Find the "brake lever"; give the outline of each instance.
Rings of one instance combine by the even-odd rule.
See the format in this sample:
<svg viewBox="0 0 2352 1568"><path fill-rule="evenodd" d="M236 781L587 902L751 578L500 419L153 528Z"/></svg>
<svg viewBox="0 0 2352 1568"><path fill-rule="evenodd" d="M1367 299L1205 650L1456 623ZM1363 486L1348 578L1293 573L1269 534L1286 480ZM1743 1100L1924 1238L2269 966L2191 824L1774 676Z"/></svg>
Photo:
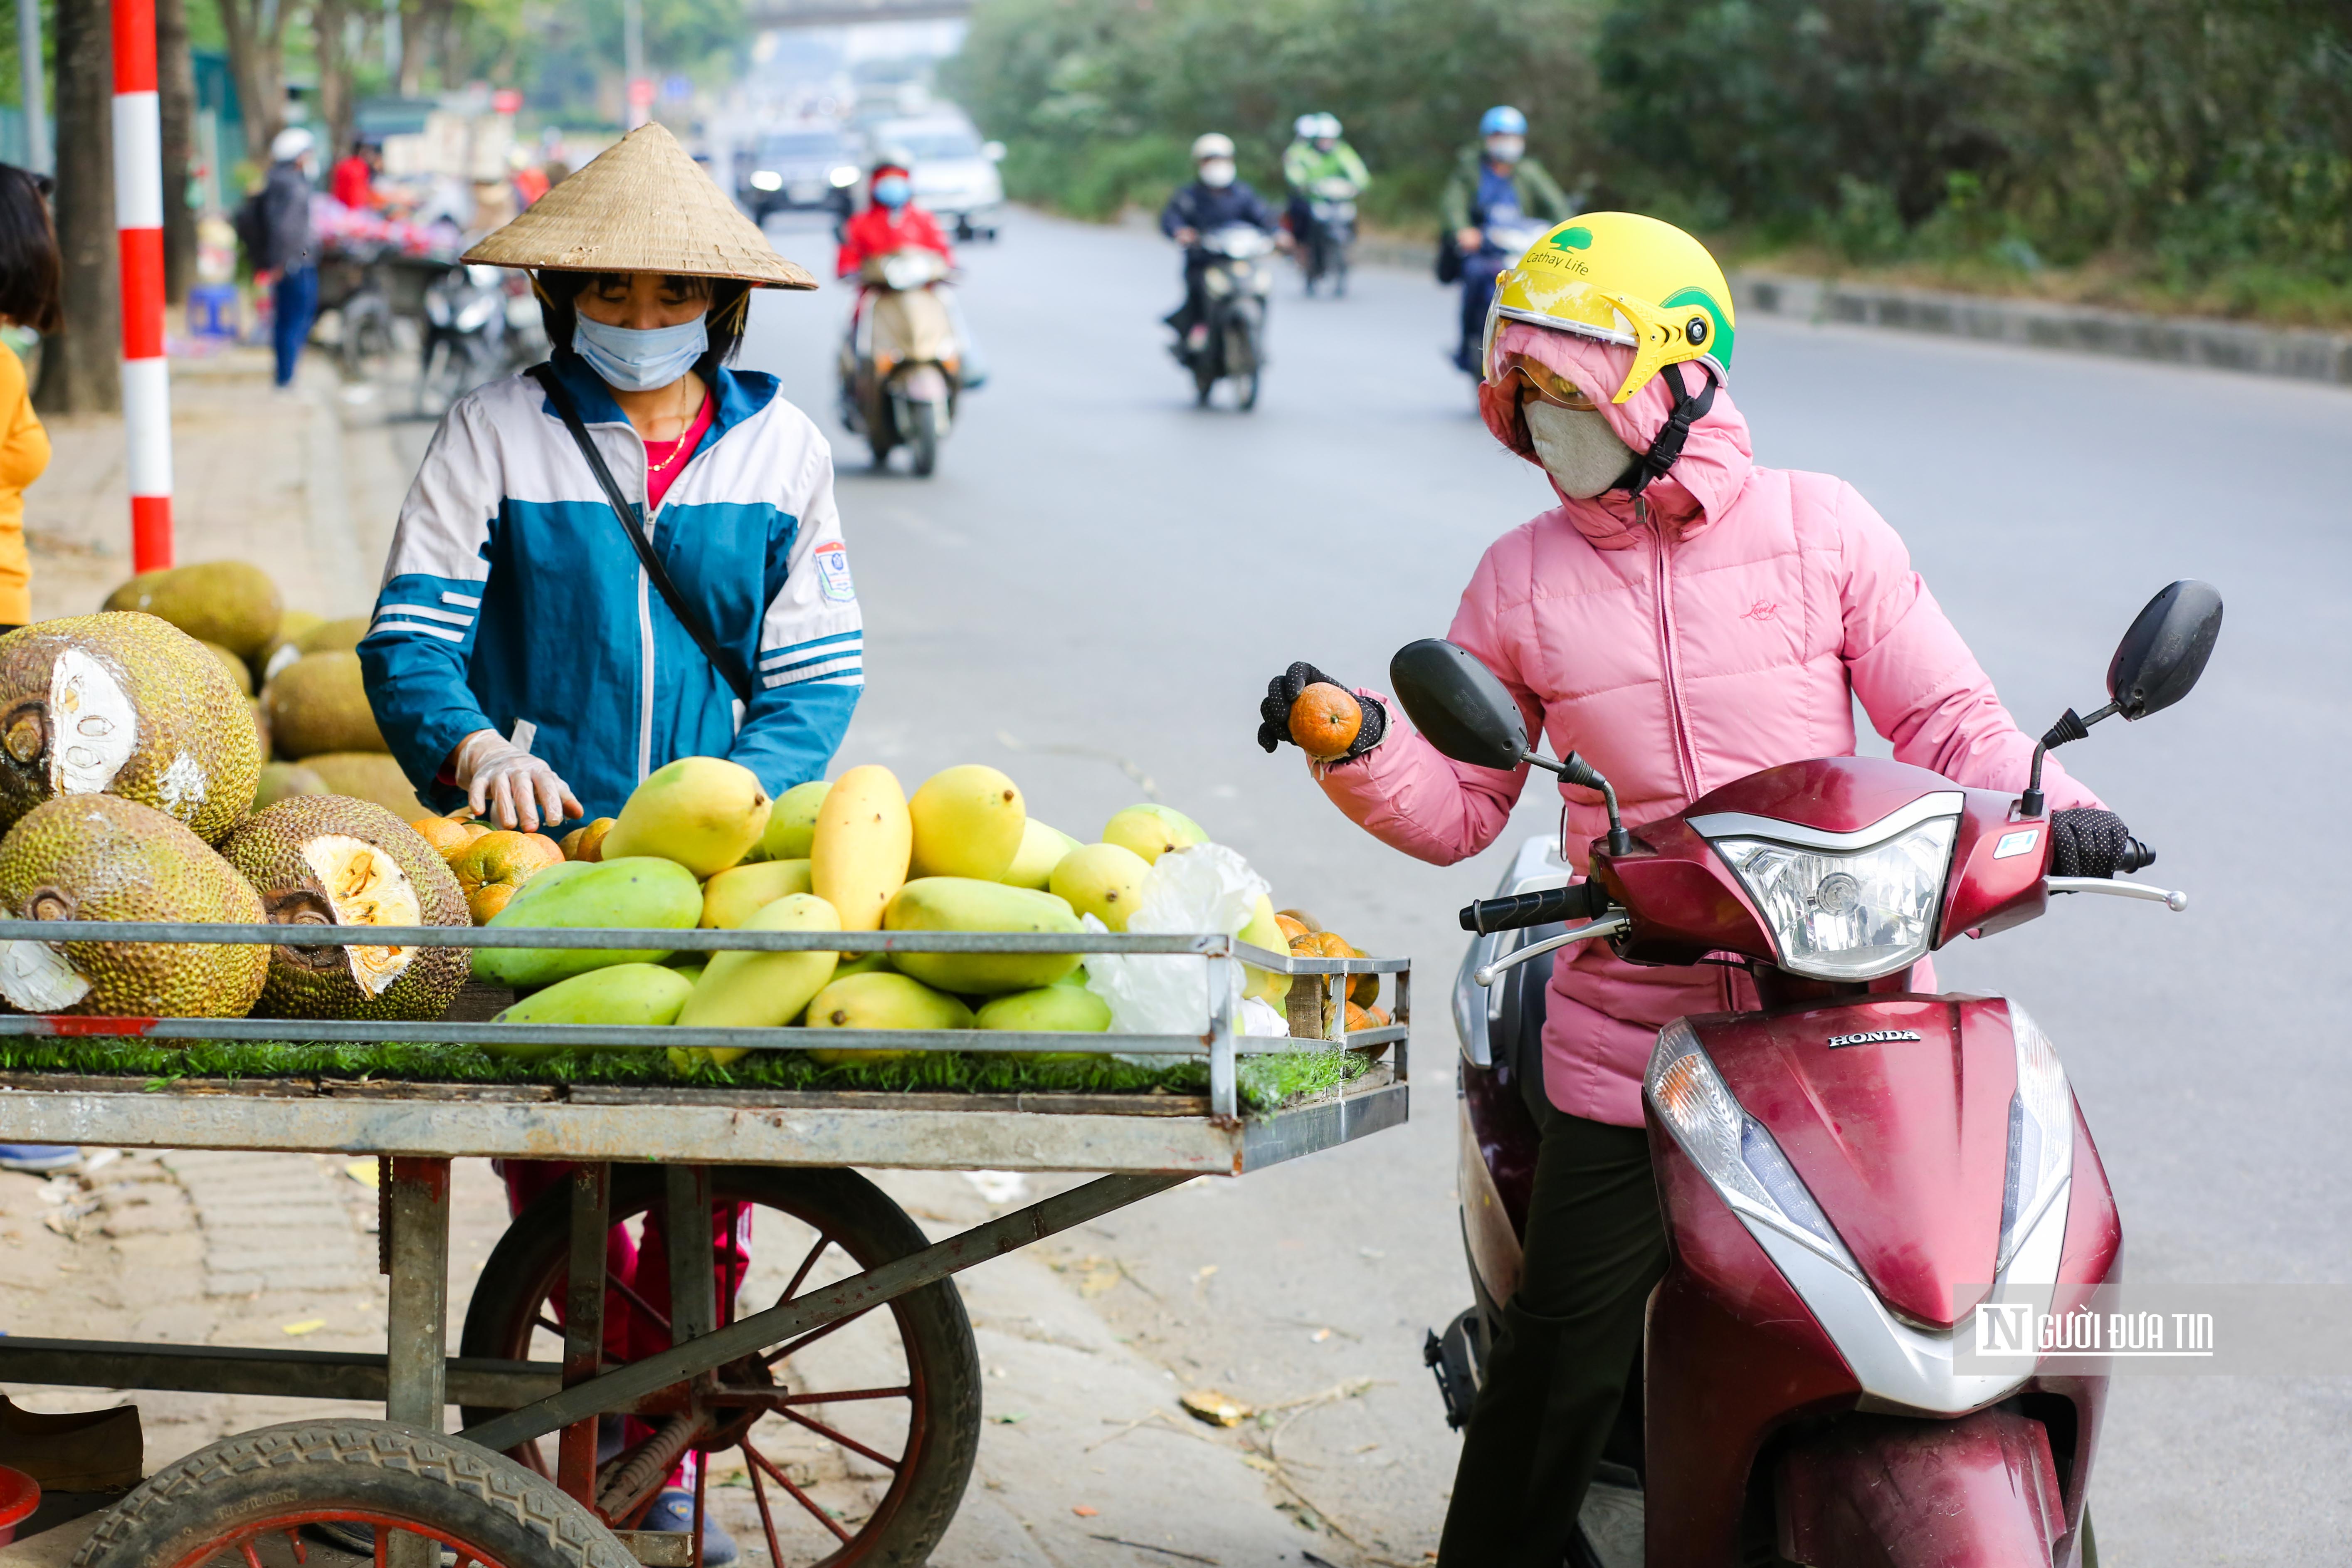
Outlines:
<svg viewBox="0 0 2352 1568"><path fill-rule="evenodd" d="M1472 978L1480 987L1490 987L1501 973L1517 964L1570 943L1596 937L1612 937L1630 928L1629 915L1621 910L1555 937L1519 949L1474 971Z"/></svg>
<svg viewBox="0 0 2352 1568"><path fill-rule="evenodd" d="M2050 893L2093 893L2159 902L2174 912L2185 910L2189 896L2186 891L2166 889L2121 879L2050 876L2044 879Z"/></svg>

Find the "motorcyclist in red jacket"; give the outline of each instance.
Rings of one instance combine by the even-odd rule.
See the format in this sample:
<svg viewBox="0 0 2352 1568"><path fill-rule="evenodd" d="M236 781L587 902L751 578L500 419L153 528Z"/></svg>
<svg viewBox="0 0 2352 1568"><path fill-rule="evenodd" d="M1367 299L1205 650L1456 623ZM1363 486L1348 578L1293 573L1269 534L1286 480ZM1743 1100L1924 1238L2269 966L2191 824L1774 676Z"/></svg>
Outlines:
<svg viewBox="0 0 2352 1568"><path fill-rule="evenodd" d="M887 155L871 172L868 205L845 221L837 258L836 277L853 277L868 258L910 247L933 249L953 266L954 258L949 243L932 216L914 203L911 175L905 162Z"/></svg>

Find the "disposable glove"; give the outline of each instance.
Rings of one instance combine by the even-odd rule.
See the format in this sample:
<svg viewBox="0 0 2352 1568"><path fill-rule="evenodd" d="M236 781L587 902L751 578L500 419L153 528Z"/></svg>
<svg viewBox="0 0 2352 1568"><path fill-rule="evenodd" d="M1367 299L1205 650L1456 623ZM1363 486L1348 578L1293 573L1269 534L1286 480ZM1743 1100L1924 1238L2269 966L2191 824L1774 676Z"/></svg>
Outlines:
<svg viewBox="0 0 2352 1568"><path fill-rule="evenodd" d="M1291 708L1307 686L1324 682L1349 689L1309 663L1295 661L1284 674L1271 680L1260 709L1262 721L1257 733L1258 743L1267 753L1274 753L1284 742L1292 742L1288 723ZM1355 740L1344 755L1328 760L1333 763L1357 759L1378 745L1385 734L1386 710L1380 701L1359 699L1362 712L1361 727Z"/></svg>
<svg viewBox="0 0 2352 1568"><path fill-rule="evenodd" d="M2135 871L2155 861L2155 852L2130 837L2120 816L2099 808L2081 807L2056 811L2051 817L2052 848L2051 876L2111 878L2119 871Z"/></svg>
<svg viewBox="0 0 2352 1568"><path fill-rule="evenodd" d="M586 813L569 787L547 763L486 729L469 733L459 743L453 756L453 775L457 786L467 791L471 808L477 816L489 816L500 827L530 833Z"/></svg>

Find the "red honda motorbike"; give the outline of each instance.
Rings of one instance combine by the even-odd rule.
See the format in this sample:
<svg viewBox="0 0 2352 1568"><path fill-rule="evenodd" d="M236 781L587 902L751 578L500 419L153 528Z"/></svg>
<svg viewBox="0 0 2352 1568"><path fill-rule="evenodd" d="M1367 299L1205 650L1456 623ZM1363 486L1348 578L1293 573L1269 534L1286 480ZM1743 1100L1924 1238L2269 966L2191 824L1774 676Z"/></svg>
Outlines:
<svg viewBox="0 0 2352 1568"><path fill-rule="evenodd" d="M1465 1420L1505 1302L1516 1288L1538 1143L1548 953L1596 940L1635 964L1729 963L1746 970L1760 1003L1756 1010L1680 1018L1661 1031L1644 1077L1643 1104L1671 1261L1650 1302L1643 1355L1568 1557L1570 1567L2096 1568L2086 1500L2106 1378L2046 1373L2032 1356L1990 1373L1969 1353L1978 1310L2003 1301L2063 1314L2120 1273L2120 1223L2098 1156L2053 1044L2021 1005L2001 998L1914 992L1912 966L1960 934L1985 936L2042 916L2053 894L2107 893L2185 908L2186 896L2128 880L2053 875L2042 756L2111 715L2135 721L2179 700L2200 676L2222 619L2220 595L2202 583L2174 583L2142 610L2110 663L2107 704L2084 719L2071 710L2042 738L2023 795L1960 788L1932 772L1888 761L1839 756L1765 769L1629 833L1608 781L1580 759L1536 756L1513 698L1475 657L1435 638L1408 646L1391 664L1392 689L1420 731L1450 758L1495 769L1532 763L1602 795L1610 823L1580 882L1549 839L1525 847L1495 897L1461 911L1475 939L1453 1001L1462 1045L1460 1196L1475 1304L1425 1346L1454 1425ZM2155 859L2134 841L2117 859L2126 872Z"/></svg>

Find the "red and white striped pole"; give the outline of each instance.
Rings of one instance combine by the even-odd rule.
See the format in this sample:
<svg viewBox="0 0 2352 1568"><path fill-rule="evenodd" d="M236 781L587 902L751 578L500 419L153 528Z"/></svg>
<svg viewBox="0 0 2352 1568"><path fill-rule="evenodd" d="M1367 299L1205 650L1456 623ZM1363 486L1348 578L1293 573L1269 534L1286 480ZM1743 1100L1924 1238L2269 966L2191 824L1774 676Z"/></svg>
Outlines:
<svg viewBox="0 0 2352 1568"><path fill-rule="evenodd" d="M156 34L153 0L112 0L111 17L114 88L112 121L115 198L119 233L123 350L121 385L128 457L134 572L154 570L173 564L170 396L164 339L163 218Z"/></svg>

